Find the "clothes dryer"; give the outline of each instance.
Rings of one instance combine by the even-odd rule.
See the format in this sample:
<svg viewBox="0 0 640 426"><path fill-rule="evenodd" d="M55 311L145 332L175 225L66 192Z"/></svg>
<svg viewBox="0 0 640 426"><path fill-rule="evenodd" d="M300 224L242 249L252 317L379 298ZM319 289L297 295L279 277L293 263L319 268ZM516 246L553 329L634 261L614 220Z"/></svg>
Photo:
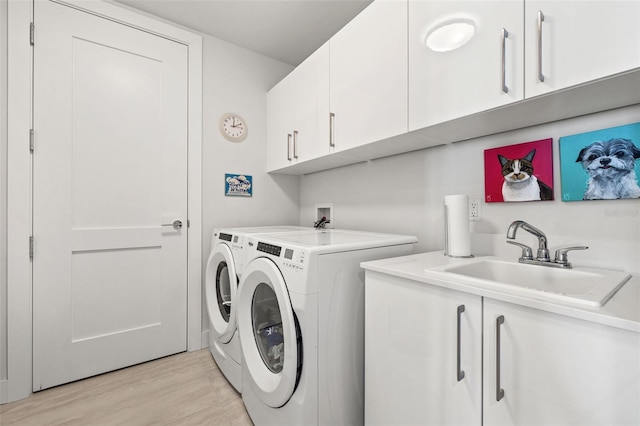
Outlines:
<svg viewBox="0 0 640 426"><path fill-rule="evenodd" d="M287 425L364 424L364 275L359 262L411 254L416 237L337 230L324 230L314 232L300 232L248 237L245 268L238 291L237 308L238 333L242 350L242 396L246 409L256 425Z"/></svg>
<svg viewBox="0 0 640 426"><path fill-rule="evenodd" d="M288 226L268 226L260 227L215 229L212 237L211 250L206 266L205 277L205 301L207 308L210 325L209 344L210 351L218 366L227 379L237 391L241 392L240 365L241 359L239 339L237 338L236 325L235 301L237 288L244 265L244 249L247 236L254 234L288 232L299 230L314 231L311 227Z"/></svg>

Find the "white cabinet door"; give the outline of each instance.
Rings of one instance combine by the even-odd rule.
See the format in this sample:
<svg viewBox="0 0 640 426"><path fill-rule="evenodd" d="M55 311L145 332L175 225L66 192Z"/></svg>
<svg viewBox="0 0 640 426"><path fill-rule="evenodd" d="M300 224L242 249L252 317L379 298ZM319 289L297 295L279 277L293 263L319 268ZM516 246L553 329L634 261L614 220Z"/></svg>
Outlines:
<svg viewBox="0 0 640 426"><path fill-rule="evenodd" d="M483 111L523 99L524 95L523 75L524 41L523 21L524 1L445 1L409 0L409 131ZM448 51L434 51L424 43L428 35L445 24L452 22L469 24L475 27L475 33L472 39L457 49Z"/></svg>
<svg viewBox="0 0 640 426"><path fill-rule="evenodd" d="M329 43L326 43L268 92L267 98L268 108L268 171L276 170L303 161L318 157L330 153L329 140Z"/></svg>
<svg viewBox="0 0 640 426"><path fill-rule="evenodd" d="M268 148L267 167L269 171L281 169L292 164L292 151L293 121L292 117L293 111L293 100L295 92L294 81L290 74L268 92L267 97L268 135Z"/></svg>
<svg viewBox="0 0 640 426"><path fill-rule="evenodd" d="M377 0L366 8L330 40L330 110L334 115L334 127L333 135L336 151L340 151L390 137L405 133L407 129L407 0Z"/></svg>
<svg viewBox="0 0 640 426"><path fill-rule="evenodd" d="M303 161L319 157L330 153L329 135L329 43L327 42L294 70L292 74L295 86L293 120L293 153L294 161Z"/></svg>
<svg viewBox="0 0 640 426"><path fill-rule="evenodd" d="M525 26L526 51L525 94L529 97L564 88L640 67L640 1L636 0L556 1L526 1ZM540 25L541 40L538 27L539 13L543 20ZM539 78L540 70L544 81ZM539 59L540 47L542 53Z"/></svg>
<svg viewBox="0 0 640 426"><path fill-rule="evenodd" d="M501 302L484 299L484 425L546 425L559 424L585 425L594 424L605 425L640 424L640 334ZM505 395L498 402L497 389L503 389ZM502 317L504 322L498 326L497 319Z"/></svg>
<svg viewBox="0 0 640 426"><path fill-rule="evenodd" d="M482 310L480 297L395 277L367 272L365 284L365 423L369 425L479 425L481 421L481 392ZM458 370L465 372L459 381ZM458 352L461 356L458 367Z"/></svg>

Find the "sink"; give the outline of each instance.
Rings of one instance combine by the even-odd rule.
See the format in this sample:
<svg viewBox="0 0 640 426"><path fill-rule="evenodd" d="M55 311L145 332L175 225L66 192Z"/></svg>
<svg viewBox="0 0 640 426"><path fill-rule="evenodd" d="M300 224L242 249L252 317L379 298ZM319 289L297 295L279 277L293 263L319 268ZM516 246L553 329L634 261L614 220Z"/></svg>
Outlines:
<svg viewBox="0 0 640 426"><path fill-rule="evenodd" d="M631 276L629 273L604 269L575 267L571 269L564 269L537 265L523 264L513 261L508 261L492 257L481 257L426 270L425 273L434 272L441 278L448 276L450 280L462 284L467 284L501 290L512 294L532 297L538 299L560 302L568 302L597 307L603 306Z"/></svg>

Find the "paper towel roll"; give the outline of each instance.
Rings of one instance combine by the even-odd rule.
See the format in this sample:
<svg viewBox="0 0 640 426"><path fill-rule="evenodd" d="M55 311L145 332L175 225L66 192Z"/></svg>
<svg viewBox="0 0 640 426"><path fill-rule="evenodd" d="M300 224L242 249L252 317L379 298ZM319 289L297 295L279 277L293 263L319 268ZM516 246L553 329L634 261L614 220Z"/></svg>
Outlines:
<svg viewBox="0 0 640 426"><path fill-rule="evenodd" d="M445 211L445 254L451 257L470 257L471 255L468 197L467 195L448 195L444 197Z"/></svg>

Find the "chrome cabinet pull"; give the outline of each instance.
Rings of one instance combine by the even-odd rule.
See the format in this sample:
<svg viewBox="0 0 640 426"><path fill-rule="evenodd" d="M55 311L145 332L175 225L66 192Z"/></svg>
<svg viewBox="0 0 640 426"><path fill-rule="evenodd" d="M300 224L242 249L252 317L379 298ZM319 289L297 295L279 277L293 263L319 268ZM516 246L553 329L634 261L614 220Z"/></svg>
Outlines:
<svg viewBox="0 0 640 426"><path fill-rule="evenodd" d="M461 368L461 315L465 310L465 305L461 305L457 307L457 382L461 381L465 376L465 372Z"/></svg>
<svg viewBox="0 0 640 426"><path fill-rule="evenodd" d="M329 114L330 120L330 126L329 145L331 147L335 147L335 142L334 137L335 137L334 133L335 127L334 121L335 123L335 116L334 112Z"/></svg>
<svg viewBox="0 0 640 426"><path fill-rule="evenodd" d="M540 9L537 16L537 33L538 39L537 37L538 51L538 78L540 82L544 82L545 78L542 72L542 24L544 21L544 14Z"/></svg>
<svg viewBox="0 0 640 426"><path fill-rule="evenodd" d="M506 85L506 40L509 36L508 31L504 28L502 28L501 33L501 47L502 45L501 58L502 61L501 66L501 78L502 90L504 93L508 93L510 91Z"/></svg>
<svg viewBox="0 0 640 426"><path fill-rule="evenodd" d="M504 396L505 393L500 384L501 380L500 367L501 363L500 352L501 345L500 336L500 327L505 321L503 314L497 317L496 324L496 401L500 401Z"/></svg>
<svg viewBox="0 0 640 426"><path fill-rule="evenodd" d="M291 134L287 134L287 157L288 161L290 161L292 160L290 151L291 147L291 139L292 135Z"/></svg>
<svg viewBox="0 0 640 426"><path fill-rule="evenodd" d="M297 150L297 141L298 131L296 130L294 130L293 135L293 157L294 159L298 159Z"/></svg>
<svg viewBox="0 0 640 426"><path fill-rule="evenodd" d="M166 227L170 226L177 230L181 229L183 225L183 223L181 220L177 219L172 222L173 223L165 224L161 224L162 227Z"/></svg>

